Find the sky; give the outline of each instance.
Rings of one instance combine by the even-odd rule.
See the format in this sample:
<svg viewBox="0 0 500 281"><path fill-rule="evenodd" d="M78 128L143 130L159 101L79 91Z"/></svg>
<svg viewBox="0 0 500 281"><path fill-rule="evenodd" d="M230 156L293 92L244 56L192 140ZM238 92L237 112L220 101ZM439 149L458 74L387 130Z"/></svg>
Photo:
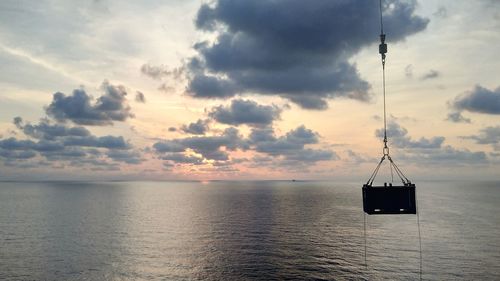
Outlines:
<svg viewBox="0 0 500 281"><path fill-rule="evenodd" d="M0 180L227 180L298 179L366 181L382 155L383 122L382 75L378 51L380 24L378 0L278 0L268 1L200 0L126 1L103 0L67 1L46 0L34 1L5 0L0 2ZM500 54L500 1L490 0L470 1L460 0L425 1L383 0L384 29L387 36L388 50L386 65L387 104L387 130L391 156L410 180L445 179L475 179L498 180L500 176ZM390 180L390 169L383 166L380 181Z"/></svg>

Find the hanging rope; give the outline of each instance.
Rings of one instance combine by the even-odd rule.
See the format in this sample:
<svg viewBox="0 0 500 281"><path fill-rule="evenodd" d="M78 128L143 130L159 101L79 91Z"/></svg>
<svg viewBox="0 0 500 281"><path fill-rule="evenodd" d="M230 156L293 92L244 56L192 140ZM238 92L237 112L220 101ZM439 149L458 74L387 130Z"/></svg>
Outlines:
<svg viewBox="0 0 500 281"><path fill-rule="evenodd" d="M416 209L417 223L418 229L419 247L419 276L420 281L422 280L422 245L421 238L420 221L419 217L418 200L417 193L415 190L416 205Z"/></svg>
<svg viewBox="0 0 500 281"><path fill-rule="evenodd" d="M387 44L385 43L385 39L386 35L384 33L383 24L382 1L382 0L379 1L380 17L380 28L381 26L380 40L381 42L379 46L379 52L381 55L382 68L383 94L383 100L384 122L384 154L388 153L387 138L386 105L386 101L385 68L385 64L387 49Z"/></svg>
<svg viewBox="0 0 500 281"><path fill-rule="evenodd" d="M422 250L421 233L420 224L419 213L418 204L418 200L416 197L416 206L417 210L416 214L417 218L418 236L419 244L419 280L422 281L422 275L423 269L422 271L423 265ZM366 230L367 222L366 213L364 213L364 260L365 270L369 269L368 268L367 259L367 239Z"/></svg>
<svg viewBox="0 0 500 281"><path fill-rule="evenodd" d="M365 268L366 270L368 266L367 263L367 244L366 227L367 222L366 217L366 213L364 213L364 256Z"/></svg>

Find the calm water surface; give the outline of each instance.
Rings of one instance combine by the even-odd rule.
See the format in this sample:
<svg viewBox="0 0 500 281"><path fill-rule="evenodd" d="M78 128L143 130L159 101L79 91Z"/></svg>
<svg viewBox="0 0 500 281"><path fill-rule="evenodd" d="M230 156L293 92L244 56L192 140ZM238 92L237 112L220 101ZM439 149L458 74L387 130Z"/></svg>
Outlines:
<svg viewBox="0 0 500 281"><path fill-rule="evenodd" d="M187 182L37 183L4 183L0 184L0 279L17 280L293 280L419 280L419 248L416 216L367 216L367 268L364 263L364 218L361 208L361 185L326 182L213 182L209 183ZM424 280L500 280L500 182L423 182L417 184L422 239Z"/></svg>

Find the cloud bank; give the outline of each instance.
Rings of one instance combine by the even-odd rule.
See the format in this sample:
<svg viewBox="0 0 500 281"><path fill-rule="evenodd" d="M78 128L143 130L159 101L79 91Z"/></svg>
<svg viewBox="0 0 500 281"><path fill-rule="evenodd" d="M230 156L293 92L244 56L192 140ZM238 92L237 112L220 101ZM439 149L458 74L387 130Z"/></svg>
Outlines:
<svg viewBox="0 0 500 281"><path fill-rule="evenodd" d="M134 148L123 136L114 136L110 135L98 136L93 134L85 127L80 125L112 125L114 121L124 121L133 116L131 109L126 100L127 93L124 86L115 86L106 81L100 87L105 93L94 101L83 89L74 90L72 95L67 96L62 93L54 93L52 102L45 108L47 116L34 124L24 121L22 117L14 117L13 122L18 131L13 134L17 137L0 138L0 158L4 165L15 167L62 168L66 166L79 167L85 167L96 170L120 170L119 163L136 164L142 163L144 159L139 149ZM73 126L70 122L78 125Z"/></svg>
<svg viewBox="0 0 500 281"><path fill-rule="evenodd" d="M365 101L369 99L370 85L360 77L354 64L347 60L362 48L377 42L379 15L378 2L358 0L354 1L312 1L290 0L264 1L242 1L218 0L212 5L204 4L200 7L196 20L196 27L203 31L215 33L217 37L213 42L200 42L194 45L198 55L190 60L188 64L189 75L188 92L195 98L228 98L238 94L255 93L280 96L308 109L326 109L328 99L341 97ZM388 40L394 42L405 38L426 28L428 20L414 14L416 1L394 1L386 1L384 19Z"/></svg>
<svg viewBox="0 0 500 281"><path fill-rule="evenodd" d="M445 137L441 136L437 136L430 138L421 137L420 139L415 140L408 135L408 131L395 122L389 122L387 132L389 143L393 147L398 147L399 160L408 160L413 163L420 164L446 165L461 166L476 164L485 164L489 161L485 152L481 151L474 152L467 149L461 149L448 145L444 145ZM378 129L375 133L376 137L383 138L383 129Z"/></svg>
<svg viewBox="0 0 500 281"><path fill-rule="evenodd" d="M272 127L260 128L253 128L247 138L240 134L239 130L233 127L226 128L222 133L211 136L198 136L158 141L153 145L153 149L157 155L159 159L166 160L168 165L183 164L188 164L199 165L203 163L212 163L212 166L230 166L233 164L246 162L250 166L255 165L257 161L261 162L262 159L269 159L265 164L272 165L276 168L286 166L297 166L312 165L320 161L336 160L339 157L333 151L322 149L315 149L306 146L319 143L319 135L304 126L300 126L284 135L277 137ZM237 151L258 153L253 160L243 160L230 156L229 152L235 152Z"/></svg>
<svg viewBox="0 0 500 281"><path fill-rule="evenodd" d="M65 124L53 124L49 119L42 119L38 124L24 123L21 117L16 117L13 122L20 132L24 133L24 138L17 138L13 137L0 139L0 156L8 166L16 166L26 164L29 162L12 160L30 160L38 161L36 167L63 167L64 165L75 166L86 166L84 165L99 166L102 170L106 167L114 170L119 169L118 163L139 164L144 160L138 151L127 141L121 136L113 136L109 135L101 136L95 136L85 128L80 126L72 127Z"/></svg>
<svg viewBox="0 0 500 281"><path fill-rule="evenodd" d="M500 126L496 126L494 127L490 126L482 129L480 131L477 135L465 136L461 137L465 139L470 139L474 140L478 144L488 144L492 145L493 149L498 151L499 149L500 151Z"/></svg>

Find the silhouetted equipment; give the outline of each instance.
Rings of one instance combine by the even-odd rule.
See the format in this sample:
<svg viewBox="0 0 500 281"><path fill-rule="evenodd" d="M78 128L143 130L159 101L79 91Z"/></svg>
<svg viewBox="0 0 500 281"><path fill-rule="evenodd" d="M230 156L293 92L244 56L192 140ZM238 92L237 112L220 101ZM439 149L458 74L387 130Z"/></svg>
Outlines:
<svg viewBox="0 0 500 281"><path fill-rule="evenodd" d="M380 37L379 52L381 56L383 80L383 103L384 121L383 156L366 184L364 184L362 189L363 199L363 206L364 212L370 215L393 214L417 214L416 205L415 184L411 183L392 159L389 154L389 148L387 144L386 103L385 69L386 55L387 51L386 36L383 29L382 10L382 4L380 0L380 18L381 32ZM385 159L389 159L392 179L393 182L393 169L402 181L402 185L394 185L391 183L378 186L373 186L373 182L381 166Z"/></svg>
<svg viewBox="0 0 500 281"><path fill-rule="evenodd" d="M416 214L417 210L416 203L415 184L411 183L392 159L389 154L389 149L387 146L387 138L384 136L384 144L383 155L380 161L366 184L364 184L362 189L363 199L363 206L364 212L370 215L379 214ZM378 186L374 186L373 183L381 166L385 159L388 159L390 165L392 178L393 176L393 169L401 180L402 184L400 185L394 185L391 183Z"/></svg>
<svg viewBox="0 0 500 281"><path fill-rule="evenodd" d="M362 189L363 191L363 203L364 211L368 214L416 214L415 195L415 185L410 183L411 184L396 187L391 184L382 186L370 186L365 184Z"/></svg>

